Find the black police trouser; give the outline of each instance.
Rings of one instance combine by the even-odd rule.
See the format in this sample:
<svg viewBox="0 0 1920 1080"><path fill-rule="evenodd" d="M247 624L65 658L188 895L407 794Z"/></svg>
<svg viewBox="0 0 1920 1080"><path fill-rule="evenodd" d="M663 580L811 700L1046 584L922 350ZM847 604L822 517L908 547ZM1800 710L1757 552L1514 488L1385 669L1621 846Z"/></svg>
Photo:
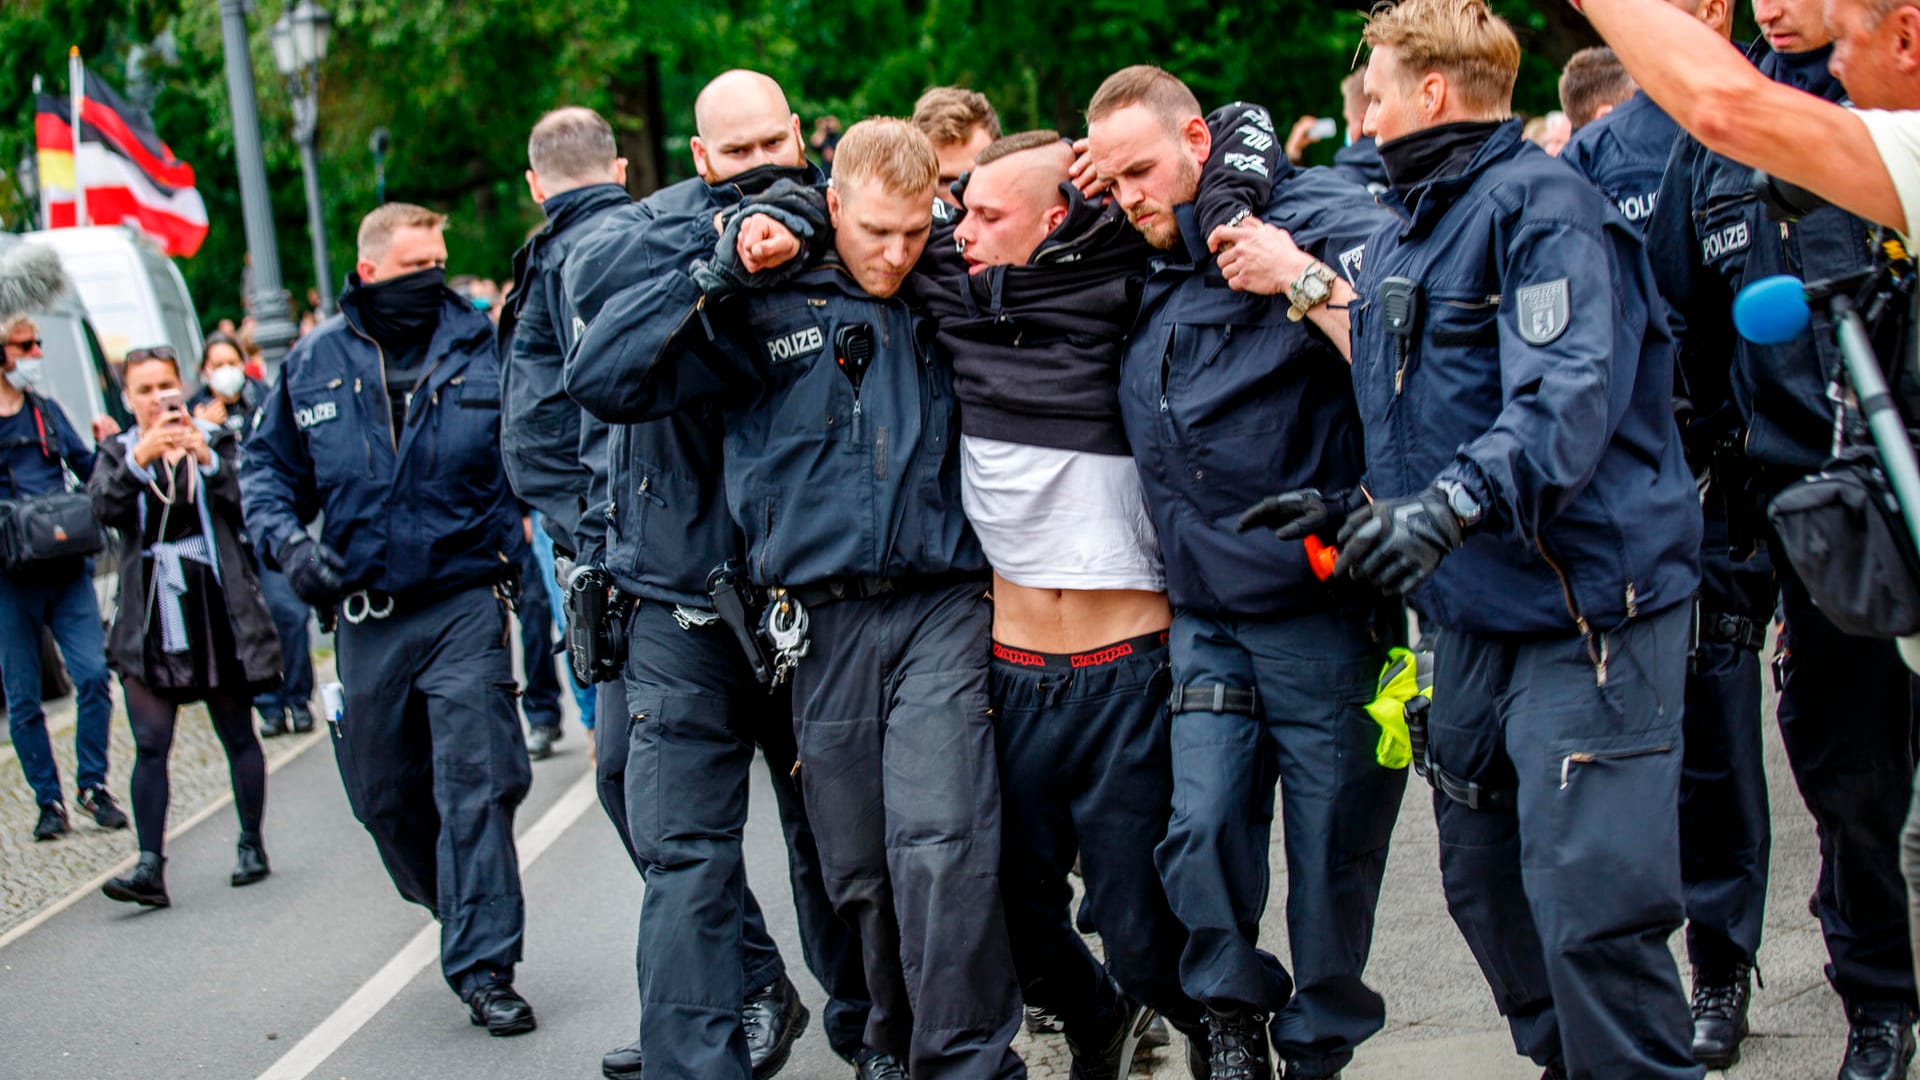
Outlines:
<svg viewBox="0 0 1920 1080"><path fill-rule="evenodd" d="M1188 693L1218 685L1254 693L1253 711L1208 711L1206 702L1185 702L1172 718L1173 817L1156 857L1172 907L1191 934L1179 968L1186 993L1214 1008L1272 1011L1274 1045L1285 1059L1327 1072L1344 1065L1357 1045L1384 1025L1385 1001L1362 981L1391 834L1404 793L1406 771L1385 769L1374 760L1379 730L1363 708L1376 694L1385 652L1371 637L1368 613L1324 611L1269 619L1220 619L1176 611L1171 634L1172 681ZM1277 780L1288 871L1287 917L1293 974L1256 944L1269 889L1268 852Z"/></svg>
<svg viewBox="0 0 1920 1080"><path fill-rule="evenodd" d="M651 1073L690 1077L749 1076L750 1070L739 1014L743 997L785 975L785 967L747 883L742 850L755 741L764 740L781 788L792 759L789 709L784 695L770 695L755 680L729 631L717 624L681 626L671 605L642 601L630 616L624 707L607 713L596 729L601 759L621 775L620 793L602 800L616 805L646 883L637 949L642 1051ZM857 980L857 946L821 897L802 894L795 898L807 952L842 960L820 975L831 996L826 1026L837 1051L856 1052L865 1019L864 987ZM807 828L796 802L780 800L789 840L791 864L805 864L810 843L792 844Z"/></svg>
<svg viewBox="0 0 1920 1080"><path fill-rule="evenodd" d="M818 605L811 609L811 647L792 677L801 784L834 909L859 931L872 1007L866 1045L905 1059L915 1079L1025 1077L1025 1068L1009 1047L1020 1022L1020 1000L1000 897L1000 794L988 693L990 611L981 586L963 584Z"/></svg>
<svg viewBox="0 0 1920 1080"><path fill-rule="evenodd" d="M529 725L557 728L562 724L560 663L553 650L556 620L543 582L544 576L530 544L521 544L518 560L521 578L516 603L522 646L522 662L525 678L521 709Z"/></svg>
<svg viewBox="0 0 1920 1080"><path fill-rule="evenodd" d="M1778 723L1796 783L1818 829L1822 862L1815 896L1829 955L1828 978L1846 1004L1895 1003L1915 1006L1915 978L1907 922L1908 898L1899 864L1901 824L1907 812L1914 775L1912 678L1892 642L1845 636L1817 610L1789 563L1777 554L1774 563L1785 621Z"/></svg>
<svg viewBox="0 0 1920 1080"><path fill-rule="evenodd" d="M507 607L491 586L476 586L417 604L397 597L392 615L356 624L340 619L336 634L339 673L345 696L345 711L334 740L337 761L353 813L369 832L401 896L430 909L441 923L441 967L447 982L463 997L488 984L510 982L522 948L525 912L513 831L514 814L532 777L516 711Z"/></svg>
<svg viewBox="0 0 1920 1080"><path fill-rule="evenodd" d="M996 645L991 672L1004 815L1000 887L1025 1003L1059 1015L1071 1038L1098 1046L1123 1018L1114 984L1188 1030L1199 1030L1205 1011L1181 990L1178 963L1188 935L1168 904L1153 856L1171 814L1173 780L1168 734L1168 652L1165 632L1072 656L1040 654ZM1105 968L1091 955L1070 914L1073 893L1067 877L1078 856L1086 889L1081 914L1103 940Z"/></svg>
<svg viewBox="0 0 1920 1080"><path fill-rule="evenodd" d="M1590 639L1507 640L1447 630L1437 632L1434 700L1429 723L1430 757L1447 775L1498 794L1496 803L1476 810L1438 791L1434 794L1443 881L1450 912L1483 970L1519 1051L1543 1066L1561 1060L1572 1078L1701 1077L1692 1059L1689 1011L1667 940L1683 919L1678 812L1689 605L1683 604Z"/></svg>
<svg viewBox="0 0 1920 1080"><path fill-rule="evenodd" d="M1754 961L1761 941L1770 856L1771 828L1762 734L1761 665L1757 649L1725 640L1721 616L1743 619L1763 632L1776 605L1772 569L1763 549L1736 561L1731 552L1725 500L1711 489L1705 502L1705 532L1701 556L1700 636L1686 680L1680 796L1680 845L1688 956L1695 966L1715 971Z"/></svg>

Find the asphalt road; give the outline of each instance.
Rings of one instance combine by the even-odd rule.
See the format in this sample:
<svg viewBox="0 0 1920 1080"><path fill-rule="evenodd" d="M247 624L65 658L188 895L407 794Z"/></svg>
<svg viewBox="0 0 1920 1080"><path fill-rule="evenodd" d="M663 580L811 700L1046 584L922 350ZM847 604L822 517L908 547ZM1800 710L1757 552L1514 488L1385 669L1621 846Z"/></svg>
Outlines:
<svg viewBox="0 0 1920 1080"><path fill-rule="evenodd" d="M167 874L174 907L149 913L86 895L0 947L0 1078L414 1078L596 1077L600 1053L631 1038L637 1013L632 958L641 884L583 779L589 769L583 739L576 727L553 759L536 764L533 791L519 818L528 909L527 956L517 983L539 1012L540 1031L517 1039L493 1039L469 1025L465 1010L439 978L429 918L396 896L365 834L351 818L325 739L282 764L271 778L266 835L276 873L261 885L236 891L225 881L233 858L231 813L216 813L171 841ZM1538 1072L1513 1056L1490 997L1440 899L1429 795L1417 783L1409 788L1391 858L1369 978L1389 1000L1389 1027L1359 1053L1348 1080L1398 1077L1531 1080ZM1769 722L1769 762L1776 829L1768 936L1747 1059L1729 1075L1746 1078L1832 1076L1844 1046L1844 1020L1819 971L1825 954L1804 902L1814 877L1815 841ZM776 818L760 764L747 843L750 875L807 1000L818 1016L822 994L801 968ZM815 1023L783 1075L802 1078L851 1076L826 1046ZM1059 1039L1021 1043L1036 1079L1067 1074ZM1274 897L1265 939L1285 956L1280 922L1284 861L1273 849ZM1180 1076L1177 1053L1161 1053L1151 1063L1154 1077ZM5 858L51 858L44 845Z"/></svg>

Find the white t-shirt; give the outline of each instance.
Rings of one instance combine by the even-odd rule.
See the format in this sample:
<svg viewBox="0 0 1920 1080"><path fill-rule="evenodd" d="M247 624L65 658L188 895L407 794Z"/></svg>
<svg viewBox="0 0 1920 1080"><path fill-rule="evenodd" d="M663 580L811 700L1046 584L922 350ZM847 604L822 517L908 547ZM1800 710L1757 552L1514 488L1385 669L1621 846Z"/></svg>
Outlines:
<svg viewBox="0 0 1920 1080"><path fill-rule="evenodd" d="M1864 110L1854 110L1864 123L1892 179L1904 213L1907 227L1902 236L1920 235L1920 111Z"/></svg>
<svg viewBox="0 0 1920 1080"><path fill-rule="evenodd" d="M1147 512L1143 489L1133 457L1041 447L962 435L962 503L993 569L1013 584L1042 589L1166 591L1166 580L1156 533Z"/></svg>

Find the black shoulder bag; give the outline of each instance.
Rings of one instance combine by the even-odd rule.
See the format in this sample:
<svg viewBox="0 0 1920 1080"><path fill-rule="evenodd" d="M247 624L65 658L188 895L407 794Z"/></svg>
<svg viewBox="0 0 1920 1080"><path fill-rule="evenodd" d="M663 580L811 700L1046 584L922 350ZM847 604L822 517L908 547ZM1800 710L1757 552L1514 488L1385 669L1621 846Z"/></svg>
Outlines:
<svg viewBox="0 0 1920 1080"><path fill-rule="evenodd" d="M66 482L66 491L0 501L0 569L17 570L37 563L95 555L105 549L105 532L93 515L89 496L62 454L55 454L49 443L45 419L36 395L27 395L27 406L33 413L41 454L58 463Z"/></svg>

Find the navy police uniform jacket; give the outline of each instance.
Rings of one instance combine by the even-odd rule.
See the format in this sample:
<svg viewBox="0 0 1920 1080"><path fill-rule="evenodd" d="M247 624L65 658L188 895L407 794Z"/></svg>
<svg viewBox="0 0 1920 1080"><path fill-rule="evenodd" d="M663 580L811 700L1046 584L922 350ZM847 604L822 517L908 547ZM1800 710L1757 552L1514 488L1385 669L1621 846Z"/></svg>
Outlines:
<svg viewBox="0 0 1920 1080"><path fill-rule="evenodd" d="M759 585L804 586L852 576L900 579L986 570L985 558L961 510L953 375L948 358L935 346L931 324L901 298L878 299L864 292L839 262L830 260L775 288L745 290L710 304L690 275L675 272L665 288L624 292L603 307L583 338L580 353L598 356L590 390L570 375L569 389L598 410L634 421L672 415L701 400L725 404L724 476L728 509L745 536L749 573ZM835 339L842 328L869 327L876 350L858 393L835 361Z"/></svg>
<svg viewBox="0 0 1920 1080"><path fill-rule="evenodd" d="M514 284L498 324L498 347L501 363L502 452L510 482L518 498L543 513L561 551L572 554L579 544L575 538L592 475L582 447L604 446L605 433L583 433L582 411L563 391L562 365L573 335L560 269L579 240L592 232L606 215L632 201L622 186L605 182L554 195L543 204L549 222L514 255Z"/></svg>
<svg viewBox="0 0 1920 1080"><path fill-rule="evenodd" d="M1375 139L1370 136L1363 136L1335 151L1332 168L1340 176L1363 187L1371 194L1377 195L1388 189L1389 181Z"/></svg>
<svg viewBox="0 0 1920 1080"><path fill-rule="evenodd" d="M1866 222L1830 206L1790 222L1773 222L1753 190L1753 169L1709 151L1690 136L1676 143L1648 235L1649 252L1661 291L1673 309L1685 393L1697 418L1689 431L1689 444L1734 439L1755 465L1775 467L1795 477L1824 465L1831 449L1835 416L1827 391L1842 361L1823 311L1806 332L1783 344L1764 346L1740 340L1730 321L1731 304L1742 287L1769 276L1789 273L1809 282L1851 274L1873 266L1872 235ZM1794 64L1758 43L1759 70L1771 77L1839 102L1845 93L1819 62L1810 81L1789 71Z"/></svg>
<svg viewBox="0 0 1920 1080"><path fill-rule="evenodd" d="M1559 157L1605 193L1628 220L1644 231L1652 218L1668 159L1682 130L1644 91L1638 91L1627 101L1577 131Z"/></svg>
<svg viewBox="0 0 1920 1080"><path fill-rule="evenodd" d="M1247 506L1274 492L1314 486L1331 492L1356 486L1362 475L1362 439L1347 364L1332 344L1311 323L1288 321L1288 300L1228 289L1190 204L1176 208L1181 243L1153 259L1120 373L1120 409L1162 548L1174 606L1204 614L1260 616L1331 606L1341 600L1340 589L1314 577L1300 543L1281 544L1266 530L1238 533L1234 524ZM1363 190L1324 168L1298 170L1277 161L1264 220L1292 233L1299 244L1352 281L1361 266L1368 236L1390 219Z"/></svg>
<svg viewBox="0 0 1920 1080"><path fill-rule="evenodd" d="M603 313L616 320L635 318L634 312L660 311L669 324L643 328L657 340L690 313L680 307L693 261L711 254L718 237L713 214L783 178L810 185L822 182L819 172L811 165L795 168L765 167L711 186L697 178L677 183L607 215L597 230L581 241L562 272L573 325L589 329L569 353L565 367L565 390L579 405L609 426L603 487L582 525L583 556L601 562L624 592L646 599L704 607L710 603L706 582L714 567L744 555L744 545L727 507L723 473L723 428L718 401L696 396L676 406L651 411L651 395L633 397L631 362L618 327L600 325Z"/></svg>
<svg viewBox="0 0 1920 1080"><path fill-rule="evenodd" d="M500 379L492 322L452 290L443 290L440 320L425 358L425 372L398 433L392 427L382 350L357 324L355 287L340 297L340 312L314 329L290 351L246 448L241 480L247 532L277 560L317 514L324 514L322 541L343 557L347 590L366 589L422 599L511 576L521 517L507 482L500 453Z"/></svg>
<svg viewBox="0 0 1920 1080"><path fill-rule="evenodd" d="M1480 525L1411 597L1423 616L1448 629L1481 634L1564 635L1600 632L1689 600L1697 586L1702 523L1696 490L1683 460L1671 408L1673 347L1638 233L1600 193L1522 137L1518 120L1500 124L1461 175L1437 178L1385 201L1401 215L1369 241L1352 321L1353 382L1365 430L1369 489L1375 498L1410 496L1437 480L1458 480L1485 509ZM1421 296L1413 339L1403 349L1382 323L1381 283L1398 277L1417 283Z"/></svg>

